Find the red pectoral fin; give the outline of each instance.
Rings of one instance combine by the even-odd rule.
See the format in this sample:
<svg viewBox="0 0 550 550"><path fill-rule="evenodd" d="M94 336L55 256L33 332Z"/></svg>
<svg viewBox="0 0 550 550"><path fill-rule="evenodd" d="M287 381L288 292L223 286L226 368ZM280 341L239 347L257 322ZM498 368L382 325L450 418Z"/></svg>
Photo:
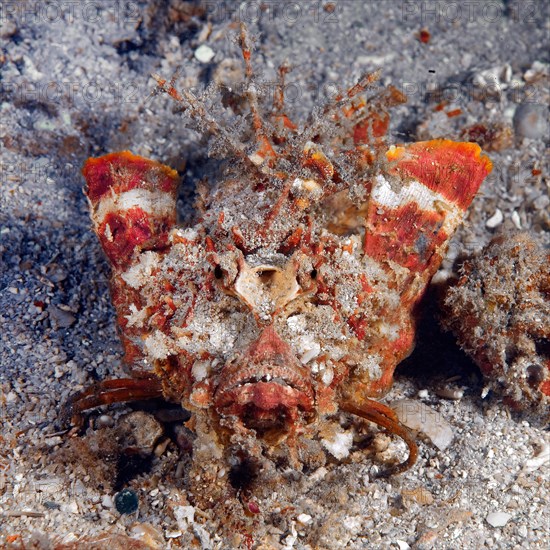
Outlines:
<svg viewBox="0 0 550 550"><path fill-rule="evenodd" d="M473 199L483 180L491 169L491 163L475 143L458 143L447 140L435 140L427 142L420 142L402 147L392 147L386 155L388 161L387 170L377 176L373 185L365 222L366 228L364 247L365 254L385 265L400 269L401 273L396 284L402 285L403 294L411 284L414 288L407 298L414 299L419 296L441 263L448 243L462 220L465 211Z"/></svg>
<svg viewBox="0 0 550 550"><path fill-rule="evenodd" d="M448 140L434 140L426 142L419 142L403 147L393 147L386 153L387 159L394 165L389 172L396 175L405 182L412 180L416 180L432 191L441 195L450 205L458 207L464 211L468 208L479 188L484 178L491 172L492 164L489 158L481 153L481 149L476 143L464 142L455 142Z"/></svg>
<svg viewBox="0 0 550 550"><path fill-rule="evenodd" d="M83 174L87 182L87 193L91 206L91 215L95 226L95 230L106 253L113 265L118 268L127 267L135 251L156 249L166 245L168 233L176 221L176 196L178 181L177 172L155 161L134 155L127 151L105 155L101 157L88 159L83 168Z"/></svg>
<svg viewBox="0 0 550 550"><path fill-rule="evenodd" d="M88 185L87 194L90 200L95 204L108 192L118 194L137 188L147 189L151 191L160 191L171 194L175 193L177 185L177 172L169 167L150 159L135 155L128 151L122 151L87 160L82 171Z"/></svg>

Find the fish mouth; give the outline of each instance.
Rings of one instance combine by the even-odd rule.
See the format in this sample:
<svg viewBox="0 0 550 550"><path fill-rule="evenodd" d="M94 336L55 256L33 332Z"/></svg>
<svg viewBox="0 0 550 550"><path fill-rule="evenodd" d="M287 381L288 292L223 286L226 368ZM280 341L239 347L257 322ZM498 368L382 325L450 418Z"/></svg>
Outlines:
<svg viewBox="0 0 550 550"><path fill-rule="evenodd" d="M214 395L214 402L218 413L224 416L234 415L238 417L247 428L256 430L260 435L268 432L279 431L287 432L302 418L307 417L314 409L314 392L310 380L294 368L277 365L254 365L239 368L238 364L229 366L225 368L235 368L236 372L228 373L219 385Z"/></svg>
<svg viewBox="0 0 550 550"><path fill-rule="evenodd" d="M283 341L271 325L263 330L258 339L249 346L244 352L227 363L220 373L214 395L214 407L221 417L236 417L247 428L256 430L258 435L271 434L275 440L281 434L291 432L300 423L309 422L314 415L315 395L309 370L302 366L288 344Z"/></svg>

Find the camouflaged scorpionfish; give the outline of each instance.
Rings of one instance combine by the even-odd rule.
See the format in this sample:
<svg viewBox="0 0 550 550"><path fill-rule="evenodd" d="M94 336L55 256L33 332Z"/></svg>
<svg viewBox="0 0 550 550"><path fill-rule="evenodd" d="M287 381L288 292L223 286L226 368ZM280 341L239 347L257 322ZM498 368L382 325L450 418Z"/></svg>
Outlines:
<svg viewBox="0 0 550 550"><path fill-rule="evenodd" d="M95 230L112 267L112 294L132 379L104 381L71 399L72 413L113 401L162 396L194 413L194 427L212 435L223 449L237 446L249 455L260 455L275 447L285 447L290 465L299 468L301 441L312 440L338 410L361 416L406 440L410 457L393 471L403 471L414 463L418 452L413 438L389 407L377 401L390 388L395 368L413 349L415 330L413 310L442 261L449 241L492 164L476 144L439 140L387 147L383 138L388 126L387 108L405 99L392 87L366 100L362 92L377 78L369 75L299 129L284 112L282 83L270 117L260 117L250 61L248 38L243 27L241 41L247 72L246 98L253 132L229 132L209 115L206 105L188 91L177 91L172 84L157 78L161 90L172 96L203 129L209 130L228 160L201 196L197 224L180 228L176 222L177 173L168 167L125 151L87 160L83 171Z"/></svg>

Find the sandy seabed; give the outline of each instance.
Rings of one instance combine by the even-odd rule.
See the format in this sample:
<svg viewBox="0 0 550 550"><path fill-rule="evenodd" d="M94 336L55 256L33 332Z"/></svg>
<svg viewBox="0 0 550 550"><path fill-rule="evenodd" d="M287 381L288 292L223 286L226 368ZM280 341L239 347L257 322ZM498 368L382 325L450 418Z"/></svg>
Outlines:
<svg viewBox="0 0 550 550"><path fill-rule="evenodd" d="M395 142L441 137L464 139L464 130L480 124L493 130L484 143L495 167L472 204L465 223L452 242L444 268L451 269L455 258L478 252L498 231L528 230L543 247L550 244L548 145L549 55L549 5L544 2L364 2L356 1L310 2L57 1L2 2L0 14L0 140L0 324L0 546L10 548L90 547L97 536L96 548L130 547L123 535L131 535L138 548L230 548L240 543L218 537L215 519L190 505L185 492L184 473L187 463L172 440L161 437L150 462L121 477L111 455L102 452L102 430L112 429L129 410L120 405L93 415L88 445L76 448L56 426L60 403L76 390L107 376L122 376L120 344L108 291L108 268L90 224L80 168L87 157L124 149L160 160L183 173L185 185L179 200L183 217L207 157L206 143L190 130L165 97L148 97L154 87L151 72L169 77L180 67L179 85L198 88L240 69L239 52L232 39L240 19L258 39L252 61L264 80L275 82L276 67L287 59L293 69L288 78L294 94L287 98L289 111L301 120L337 86L351 85L361 74L381 68L383 85L393 84L410 98L392 112L391 135ZM292 509L264 508L266 530L257 548L399 548L546 548L550 547L549 434L536 418L511 414L493 392L485 396L483 379L448 335L441 334L428 318L421 326L417 351L398 372L389 400L406 398L425 403L452 427L454 442L442 451L426 438L420 440L420 458L412 470L388 480L374 479L372 457L332 462L280 489L279 501L292 502ZM138 512L120 515L113 502L117 476L140 497Z"/></svg>

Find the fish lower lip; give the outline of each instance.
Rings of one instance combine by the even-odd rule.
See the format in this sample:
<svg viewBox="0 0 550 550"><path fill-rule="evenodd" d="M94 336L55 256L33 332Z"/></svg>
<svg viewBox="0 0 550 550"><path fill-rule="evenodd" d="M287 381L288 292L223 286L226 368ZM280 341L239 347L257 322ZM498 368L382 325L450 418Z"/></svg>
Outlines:
<svg viewBox="0 0 550 550"><path fill-rule="evenodd" d="M216 391L214 397L215 405L219 412L239 415L243 407L252 407L256 409L265 411L279 409L291 409L312 410L314 406L314 393L311 383L300 374L287 367L274 366L276 367L266 367L261 374L247 369L236 373L221 382Z"/></svg>
<svg viewBox="0 0 550 550"><path fill-rule="evenodd" d="M223 373L218 387L216 393L220 394L248 384L265 383L276 382L283 386L288 386L298 391L308 394L312 393L311 382L300 373L291 368L284 366L276 366L266 365L264 366L256 366L239 370L224 378Z"/></svg>
<svg viewBox="0 0 550 550"><path fill-rule="evenodd" d="M291 386L284 380L272 380L268 382L261 381L247 382L226 390L218 396L218 409L236 413L243 408L251 406L260 411L286 410L295 409L311 410L313 407L313 399L311 394L300 390Z"/></svg>

